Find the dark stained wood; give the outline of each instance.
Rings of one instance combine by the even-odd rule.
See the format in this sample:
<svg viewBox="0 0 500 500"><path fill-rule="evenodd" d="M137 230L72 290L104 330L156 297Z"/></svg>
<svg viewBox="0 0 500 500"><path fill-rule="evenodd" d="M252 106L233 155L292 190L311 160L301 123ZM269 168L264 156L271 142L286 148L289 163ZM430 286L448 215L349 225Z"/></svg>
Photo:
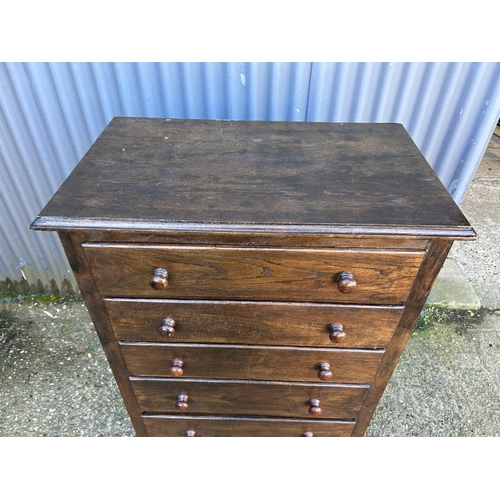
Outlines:
<svg viewBox="0 0 500 500"><path fill-rule="evenodd" d="M167 342L218 343L275 345L331 347L382 348L388 344L403 311L402 307L376 307L326 304L210 301L106 299L105 303L117 340L133 342L165 342L167 337L159 331L165 318L175 319L175 331ZM330 342L330 327L333 322L342 324L346 339L340 344Z"/></svg>
<svg viewBox="0 0 500 500"><path fill-rule="evenodd" d="M155 268L153 274L154 275L150 278L149 283L150 287L158 291L167 289L168 283L168 271L164 269L160 268Z"/></svg>
<svg viewBox="0 0 500 500"><path fill-rule="evenodd" d="M158 330L158 331L162 336L171 337L175 335L175 329L176 323L174 319L169 317L164 317L166 318L163 318L161 323L162 323Z"/></svg>
<svg viewBox="0 0 500 500"><path fill-rule="evenodd" d="M179 377L183 375L184 373L183 367L184 365L184 361L180 358L175 356L171 362L169 370L170 375L171 375L175 377Z"/></svg>
<svg viewBox="0 0 500 500"><path fill-rule="evenodd" d="M59 236L75 278L81 291L102 346L135 429L137 436L145 436L146 432L135 397L133 393L121 351L114 338L113 331L104 304L102 297L97 290L81 246L81 241L77 233L60 232Z"/></svg>
<svg viewBox="0 0 500 500"><path fill-rule="evenodd" d="M321 407L321 402L317 399L312 399L308 402L310 406L308 410L309 414L313 416L314 417L319 417L322 413L323 411Z"/></svg>
<svg viewBox="0 0 500 500"><path fill-rule="evenodd" d="M189 396L185 394L179 394L177 397L177 402L175 406L177 410L183 411L187 411L189 408Z"/></svg>
<svg viewBox="0 0 500 500"><path fill-rule="evenodd" d="M196 437L298 437L305 436L308 432L313 437L347 437L351 435L355 422L345 421L281 419L259 418L209 417L158 415L144 415L143 419L149 436L158 437L164 436L179 437L185 437L189 433L194 433Z"/></svg>
<svg viewBox="0 0 500 500"><path fill-rule="evenodd" d="M453 240L473 238L476 234L400 124L363 124L181 120L114 118L32 225L33 229L58 231L138 436L363 436Z"/></svg>
<svg viewBox="0 0 500 500"><path fill-rule="evenodd" d="M355 419L367 390L368 385L340 385L329 383L285 383L229 380L223 381L187 379L159 379L130 377L140 407L143 412L171 413L177 411L178 395L185 395L189 397L188 411L195 415L210 414L244 416L265 416L299 418L311 417L309 410L311 399L318 399L321 403L322 412L320 417L328 419Z"/></svg>
<svg viewBox="0 0 500 500"><path fill-rule="evenodd" d="M332 343L337 344L342 344L346 342L347 336L344 330L344 325L340 323L336 322L329 325L328 329L330 332L329 338Z"/></svg>
<svg viewBox="0 0 500 500"><path fill-rule="evenodd" d="M351 252L345 251L313 250L218 248L121 245L85 245L84 250L100 293L107 296L127 296L179 298L193 298L275 300L366 303L375 304L402 304L406 299L423 257L423 252L386 252L362 250ZM341 292L336 281L337 274L348 271L357 279L356 289L348 294ZM149 284L149 280L157 268L167 269L169 275L167 288L156 291Z"/></svg>
<svg viewBox="0 0 500 500"><path fill-rule="evenodd" d="M262 346L258 347L200 344L120 344L129 373L134 376L159 377L171 377L172 361L176 359L182 360L183 377L194 378L260 380L320 382L319 377L322 362L329 364L331 372L331 381L339 383L370 383L384 352L383 350L323 349Z"/></svg>
<svg viewBox="0 0 500 500"><path fill-rule="evenodd" d="M370 420L401 355L436 278L453 243L445 240L437 240L432 245L428 252L416 279L404 312L396 329L395 334L384 355L370 390L367 394L355 428L353 432L353 436L362 436L365 432Z"/></svg>
<svg viewBox="0 0 500 500"><path fill-rule="evenodd" d="M334 376L332 370L331 372L331 367L330 363L326 362L321 362L319 366L318 378L323 381L334 381Z"/></svg>
<svg viewBox="0 0 500 500"><path fill-rule="evenodd" d="M289 225L315 227L315 232L327 227L331 233L347 227L350 232L367 232L373 227L398 234L417 232L424 228L467 236L472 229L401 124L389 124L176 120L129 118L118 117L113 119L42 212L34 227L42 228L89 227L129 229L134 221L146 221L149 228L166 229L199 224L209 231L208 225L220 224L244 230L246 225L277 226L282 232Z"/></svg>
<svg viewBox="0 0 500 500"><path fill-rule="evenodd" d="M171 232L177 233L187 231L200 232L204 231L211 232L214 236L220 233L239 233L243 234L249 231L249 224L200 223L133 221L129 220L123 221L83 219L79 220L57 219L39 216L31 225L30 229L41 230L54 230L58 231L81 230L85 232L95 230L104 232L113 231L122 232L131 226L142 232L160 233ZM475 231L468 226L458 228L454 230L446 228L432 227L419 227L404 229L394 228L387 226L354 227L313 225L280 225L256 224L251 228L260 234L275 233L291 231L299 235L305 234L319 236L318 240L322 242L328 240L328 236L323 238L324 233L331 233L352 237L356 235L390 237L398 235L410 238L414 237L425 238L446 238L454 240L467 240L476 237Z"/></svg>
<svg viewBox="0 0 500 500"><path fill-rule="evenodd" d="M186 231L146 231L139 229L134 221L128 230L98 231L81 231L83 241L98 243L130 243L132 239L135 243L146 244L192 245L196 246L203 245L254 247L263 248L267 247L306 248L310 247L323 248L346 248L351 249L358 248L394 250L398 249L417 250L424 250L427 245L427 240L412 236L388 236L380 235L373 237L362 234L331 233L326 231L318 234L305 232L295 233L289 231L279 233L259 232L252 225L247 232L225 232L184 230ZM133 237L129 231L133 229Z"/></svg>
<svg viewBox="0 0 500 500"><path fill-rule="evenodd" d="M354 293L357 289L357 283L352 273L348 271L342 271L336 275L334 279L337 283L337 286L340 292L346 294L350 293Z"/></svg>

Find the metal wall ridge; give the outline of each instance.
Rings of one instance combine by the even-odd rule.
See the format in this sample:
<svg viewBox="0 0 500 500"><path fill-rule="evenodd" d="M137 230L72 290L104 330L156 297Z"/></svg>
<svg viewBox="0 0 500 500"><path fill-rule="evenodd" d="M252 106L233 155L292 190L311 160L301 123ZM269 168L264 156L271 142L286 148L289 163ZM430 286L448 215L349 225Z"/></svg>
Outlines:
<svg viewBox="0 0 500 500"><path fill-rule="evenodd" d="M30 224L107 124L115 116L254 120L369 122L401 122L457 203L461 201L486 149L500 114L500 63L392 63L388 62L354 63L303 62L299 63L222 62L218 63L9 63L0 63L0 293L24 294L41 292L68 293L78 289L57 236L53 233L29 231Z"/></svg>

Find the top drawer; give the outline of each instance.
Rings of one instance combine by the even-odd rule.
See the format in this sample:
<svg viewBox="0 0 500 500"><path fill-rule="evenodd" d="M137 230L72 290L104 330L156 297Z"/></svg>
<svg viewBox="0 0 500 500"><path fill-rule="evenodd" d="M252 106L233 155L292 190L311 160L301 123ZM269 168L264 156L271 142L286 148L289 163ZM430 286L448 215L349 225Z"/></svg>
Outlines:
<svg viewBox="0 0 500 500"><path fill-rule="evenodd" d="M405 301L424 255L422 251L329 250L317 249L256 249L229 247L190 247L184 246L84 244L83 248L88 260L99 291L103 296L230 299L389 304L401 304ZM150 282L156 272L156 284Z"/></svg>

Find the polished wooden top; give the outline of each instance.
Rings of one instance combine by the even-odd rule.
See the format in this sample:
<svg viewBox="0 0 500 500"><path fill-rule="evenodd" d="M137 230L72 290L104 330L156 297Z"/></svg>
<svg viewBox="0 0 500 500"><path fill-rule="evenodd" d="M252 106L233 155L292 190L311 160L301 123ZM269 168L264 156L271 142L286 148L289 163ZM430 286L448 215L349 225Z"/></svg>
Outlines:
<svg viewBox="0 0 500 500"><path fill-rule="evenodd" d="M34 222L32 229L115 229L286 232L357 234L402 234L466 238L474 236L474 231L401 124L290 122L166 119L117 117L112 120Z"/></svg>

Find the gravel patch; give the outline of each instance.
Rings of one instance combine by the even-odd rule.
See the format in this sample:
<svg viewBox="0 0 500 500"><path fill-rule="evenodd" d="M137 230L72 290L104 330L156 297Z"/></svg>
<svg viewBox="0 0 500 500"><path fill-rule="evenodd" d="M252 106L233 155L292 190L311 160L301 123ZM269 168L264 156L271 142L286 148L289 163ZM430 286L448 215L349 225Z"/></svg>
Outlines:
<svg viewBox="0 0 500 500"><path fill-rule="evenodd" d="M2 382L2 390L0 394L0 436L131 436L135 434L114 379L83 301L76 300L43 303L35 301L3 301L0 310L0 375Z"/></svg>

